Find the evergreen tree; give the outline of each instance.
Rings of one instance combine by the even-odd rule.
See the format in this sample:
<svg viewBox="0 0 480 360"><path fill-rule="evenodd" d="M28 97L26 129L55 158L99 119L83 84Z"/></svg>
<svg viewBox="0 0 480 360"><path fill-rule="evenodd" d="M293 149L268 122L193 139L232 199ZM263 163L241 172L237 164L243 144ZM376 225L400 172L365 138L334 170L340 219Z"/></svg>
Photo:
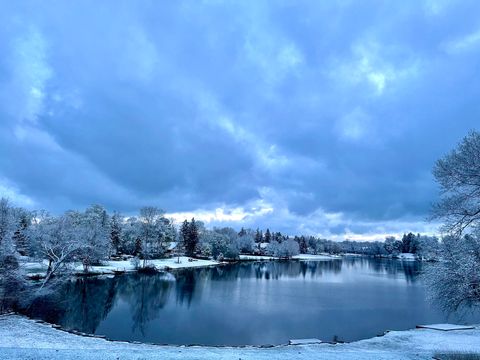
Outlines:
<svg viewBox="0 0 480 360"><path fill-rule="evenodd" d="M242 227L239 233L237 234L241 237L246 235L246 230Z"/></svg>
<svg viewBox="0 0 480 360"><path fill-rule="evenodd" d="M187 244L186 249L187 256L194 256L196 251L197 245L199 240L198 227L196 223L194 218L192 218L188 228L188 240Z"/></svg>
<svg viewBox="0 0 480 360"><path fill-rule="evenodd" d="M272 234L272 240L279 242L277 243L282 243L284 239L285 241L287 238L283 236L280 232L277 232Z"/></svg>
<svg viewBox="0 0 480 360"><path fill-rule="evenodd" d="M263 242L263 235L261 231L257 228L255 236L255 241L256 243L260 243Z"/></svg>
<svg viewBox="0 0 480 360"><path fill-rule="evenodd" d="M265 242L270 243L272 239L271 234L269 229L267 227L267 230L266 230L264 238Z"/></svg>
<svg viewBox="0 0 480 360"><path fill-rule="evenodd" d="M182 240L184 249L187 249L188 245L187 246L189 239L189 222L185 219L181 226L180 231L181 240Z"/></svg>
<svg viewBox="0 0 480 360"><path fill-rule="evenodd" d="M402 252L405 253L409 253L413 251L411 250L415 250L414 245L415 240L415 236L414 234L410 232L411 233L405 234L403 235L402 240Z"/></svg>
<svg viewBox="0 0 480 360"><path fill-rule="evenodd" d="M298 244L299 242L299 249L300 253L304 254L308 253L308 249L307 242L304 236L301 236L299 239Z"/></svg>
<svg viewBox="0 0 480 360"><path fill-rule="evenodd" d="M121 239L121 233L122 229L121 224L121 216L119 213L115 212L114 213L111 219L111 223L110 226L111 230L110 234L111 244L115 254L118 254L120 249Z"/></svg>
<svg viewBox="0 0 480 360"><path fill-rule="evenodd" d="M26 233L29 225L29 220L26 214L21 214L20 220L16 229L13 235L13 240L17 251L20 255L24 256L28 255L28 250L27 237Z"/></svg>
<svg viewBox="0 0 480 360"><path fill-rule="evenodd" d="M138 237L135 242L135 248L134 252L135 256L141 255L143 251L142 242L141 238Z"/></svg>

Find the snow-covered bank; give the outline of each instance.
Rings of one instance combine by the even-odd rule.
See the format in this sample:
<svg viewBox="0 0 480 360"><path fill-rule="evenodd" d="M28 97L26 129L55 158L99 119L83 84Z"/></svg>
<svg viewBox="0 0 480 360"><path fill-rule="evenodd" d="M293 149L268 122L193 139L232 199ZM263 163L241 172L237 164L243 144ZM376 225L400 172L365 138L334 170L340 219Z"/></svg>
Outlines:
<svg viewBox="0 0 480 360"><path fill-rule="evenodd" d="M305 254L300 254L292 257L292 259L299 260L324 260L341 259L342 257L338 255L322 254L317 255Z"/></svg>
<svg viewBox="0 0 480 360"><path fill-rule="evenodd" d="M250 347L242 347L164 346L113 341L71 334L17 315L0 315L0 359L139 359L269 359L431 359L434 353L456 351L461 352L480 353L480 329L452 331L447 332L423 329L390 332L384 336L346 344L335 344L285 345L268 348Z"/></svg>
<svg viewBox="0 0 480 360"><path fill-rule="evenodd" d="M293 260L311 260L315 261L326 260L341 259L341 256L336 255L322 254L317 255L305 254L298 254L300 255L296 255L291 258ZM239 256L241 261L254 261L259 260L257 261L268 260L279 260L280 258L272 256L264 255L241 255Z"/></svg>
<svg viewBox="0 0 480 360"><path fill-rule="evenodd" d="M164 259L148 260L148 265L153 266L158 270L178 269L189 268L207 267L220 265L224 263L212 260L195 259L184 256ZM113 260L109 261L106 261L104 265L98 266L93 266L89 268L89 272L93 274L114 274L120 272L132 272L136 271L134 264L129 260ZM48 267L46 263L25 263L21 265L26 269L27 275L32 276L44 276ZM77 263L73 269L79 274L83 274L83 265L78 263Z"/></svg>

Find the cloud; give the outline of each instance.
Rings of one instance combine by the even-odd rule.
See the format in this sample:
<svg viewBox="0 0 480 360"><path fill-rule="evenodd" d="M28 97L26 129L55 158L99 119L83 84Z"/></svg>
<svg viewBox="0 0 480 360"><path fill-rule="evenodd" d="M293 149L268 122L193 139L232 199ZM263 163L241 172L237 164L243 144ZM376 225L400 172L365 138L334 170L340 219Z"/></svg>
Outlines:
<svg viewBox="0 0 480 360"><path fill-rule="evenodd" d="M337 131L342 139L354 141L359 141L366 138L371 136L373 131L372 126L372 121L371 117L362 110L358 108L348 114L339 119L337 125Z"/></svg>
<svg viewBox="0 0 480 360"><path fill-rule="evenodd" d="M480 45L480 30L478 30L473 32L456 39L448 41L443 44L443 48L449 53L455 54L464 51L468 51L476 48L478 49Z"/></svg>
<svg viewBox="0 0 480 360"><path fill-rule="evenodd" d="M29 197L19 192L18 188L15 187L11 182L4 178L0 178L0 193L2 197L7 199L11 202L16 206L20 206L25 207L31 209L38 205Z"/></svg>
<svg viewBox="0 0 480 360"><path fill-rule="evenodd" d="M211 225L266 227L292 234L301 232L335 238L375 238L404 231L434 231L423 221L438 193L430 172L433 162L454 146L469 129L478 127L477 38L479 4L470 0L457 5L410 1L394 3L368 2L263 2L143 3L86 1L73 4L7 3L0 14L0 179L7 179L0 192L55 212L99 203L131 215L141 206L153 204L178 217L196 215Z"/></svg>
<svg viewBox="0 0 480 360"><path fill-rule="evenodd" d="M47 46L46 41L41 33L34 26L28 30L18 35L9 42L11 53L8 64L11 70L11 75L4 87L2 92L8 92L9 102L4 105L11 116L18 121L24 121L35 122L38 116L43 110L47 82L52 77L53 73L47 62Z"/></svg>

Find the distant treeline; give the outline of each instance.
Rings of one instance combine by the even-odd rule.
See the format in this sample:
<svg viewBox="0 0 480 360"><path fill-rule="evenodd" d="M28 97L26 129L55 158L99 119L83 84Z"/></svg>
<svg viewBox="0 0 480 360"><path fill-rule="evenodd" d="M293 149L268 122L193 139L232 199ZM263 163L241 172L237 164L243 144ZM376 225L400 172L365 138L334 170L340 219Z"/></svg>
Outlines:
<svg viewBox="0 0 480 360"><path fill-rule="evenodd" d="M50 272L65 262L74 261L81 261L85 268L116 256L127 255L135 256L143 260L145 266L149 259L182 254L205 257L237 259L240 254L252 254L271 255L287 258L300 253L309 254L327 253L332 254L351 253L378 256L411 253L424 257L434 257L440 248L438 238L409 233L398 239L388 236L384 242L333 241L312 236L290 236L269 230L247 229L243 228L237 231L230 227L207 229L204 224L195 220L185 221L177 228L172 220L168 219L163 211L155 207L143 207L137 216L124 216L117 212L110 214L100 205L92 205L84 211L68 211L58 216L53 216L44 211L33 211L11 206L6 199L0 199L0 245L2 254L17 255L48 260Z"/></svg>

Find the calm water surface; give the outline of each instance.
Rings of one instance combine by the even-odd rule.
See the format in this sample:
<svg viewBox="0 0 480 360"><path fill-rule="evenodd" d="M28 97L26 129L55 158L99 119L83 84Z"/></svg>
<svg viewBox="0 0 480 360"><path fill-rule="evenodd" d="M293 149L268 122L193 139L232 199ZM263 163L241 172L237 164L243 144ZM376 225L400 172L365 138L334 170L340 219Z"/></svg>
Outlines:
<svg viewBox="0 0 480 360"><path fill-rule="evenodd" d="M426 299L426 293L419 274L422 268L429 264L362 258L347 258L342 260L241 263L215 268L186 270L173 274L144 275L134 274L105 278L79 279L70 283L56 296L37 301L32 308L31 316L84 332L105 335L110 339L176 344L236 345L255 344L280 344L296 338L318 338L325 341L338 340L349 341L372 337L390 329L409 329L420 323L453 322L480 322L480 316L447 315L431 306Z"/></svg>

